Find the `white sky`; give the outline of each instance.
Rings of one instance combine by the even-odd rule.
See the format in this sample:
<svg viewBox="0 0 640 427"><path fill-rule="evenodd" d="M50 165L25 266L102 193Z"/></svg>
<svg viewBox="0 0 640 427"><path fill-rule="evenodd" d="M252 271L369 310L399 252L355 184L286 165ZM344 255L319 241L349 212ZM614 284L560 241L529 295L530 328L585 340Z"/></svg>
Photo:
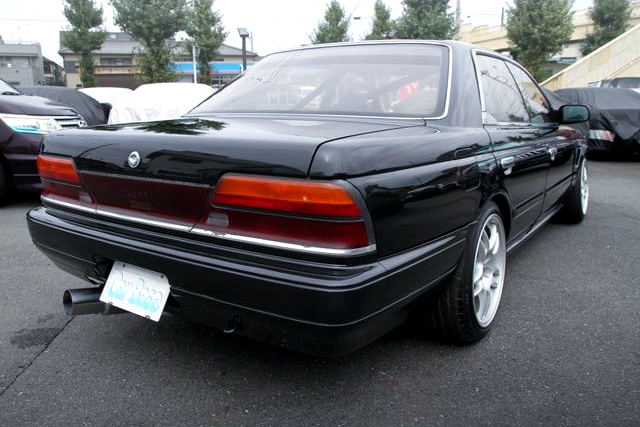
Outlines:
<svg viewBox="0 0 640 427"><path fill-rule="evenodd" d="M274 51L309 43L309 36L323 18L326 7L330 0L214 0L214 8L222 14L225 27L229 35L225 41L227 45L241 47L241 40L237 32L237 27L245 27L253 34L253 40L248 40L248 49L253 51L261 55L265 55ZM0 0L0 34L5 42L38 42L42 47L43 55L61 64L63 59L58 55L59 45L59 31L68 24L63 14L64 0ZM477 25L500 25L501 9L509 4L509 0L461 0L462 20ZM375 0L339 0L347 12L360 20L353 20L349 31L353 40L361 40L368 31L372 20ZM120 31L114 24L113 11L107 0L93 0L103 7L106 27L107 31ZM386 5L391 7L393 19L402 14L402 0L385 0ZM592 5L592 0L574 0L574 10L586 9ZM452 11L455 7L455 0L450 0Z"/></svg>

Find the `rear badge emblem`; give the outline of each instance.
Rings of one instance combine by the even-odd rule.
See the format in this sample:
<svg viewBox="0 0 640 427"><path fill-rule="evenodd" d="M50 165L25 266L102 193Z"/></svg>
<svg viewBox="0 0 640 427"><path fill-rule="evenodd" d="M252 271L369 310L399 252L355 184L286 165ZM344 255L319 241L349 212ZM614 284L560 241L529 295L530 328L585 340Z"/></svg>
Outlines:
<svg viewBox="0 0 640 427"><path fill-rule="evenodd" d="M141 161L140 154L136 151L132 151L134 152L131 152L128 158L128 165L132 168L136 168L140 163L140 159Z"/></svg>

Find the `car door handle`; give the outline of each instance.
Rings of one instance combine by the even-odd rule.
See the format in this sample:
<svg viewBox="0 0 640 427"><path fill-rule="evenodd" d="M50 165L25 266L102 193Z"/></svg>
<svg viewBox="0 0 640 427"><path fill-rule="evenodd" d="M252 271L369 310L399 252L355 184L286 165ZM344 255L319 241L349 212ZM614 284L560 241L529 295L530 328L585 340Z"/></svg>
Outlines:
<svg viewBox="0 0 640 427"><path fill-rule="evenodd" d="M551 158L551 161L554 161L558 151L556 147L550 147L548 150L548 152Z"/></svg>
<svg viewBox="0 0 640 427"><path fill-rule="evenodd" d="M505 175L507 175L511 174L513 166L515 165L515 159L513 156L509 156L501 159L500 160L500 164L503 169Z"/></svg>

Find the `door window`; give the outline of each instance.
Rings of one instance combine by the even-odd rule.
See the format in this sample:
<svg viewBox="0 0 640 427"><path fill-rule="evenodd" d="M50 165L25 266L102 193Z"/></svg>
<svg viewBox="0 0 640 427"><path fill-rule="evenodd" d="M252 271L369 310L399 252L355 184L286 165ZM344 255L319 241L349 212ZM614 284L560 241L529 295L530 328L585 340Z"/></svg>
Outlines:
<svg viewBox="0 0 640 427"><path fill-rule="evenodd" d="M516 122L529 122L529 116L521 94L513 78L506 65L505 61L484 55L476 55L476 63L479 72L484 102L484 111L491 121L511 123Z"/></svg>
<svg viewBox="0 0 640 427"><path fill-rule="evenodd" d="M550 109L546 98L533 80L528 74L519 67L513 64L508 63L507 65L514 77L521 92L532 123L547 123L552 121L550 118Z"/></svg>

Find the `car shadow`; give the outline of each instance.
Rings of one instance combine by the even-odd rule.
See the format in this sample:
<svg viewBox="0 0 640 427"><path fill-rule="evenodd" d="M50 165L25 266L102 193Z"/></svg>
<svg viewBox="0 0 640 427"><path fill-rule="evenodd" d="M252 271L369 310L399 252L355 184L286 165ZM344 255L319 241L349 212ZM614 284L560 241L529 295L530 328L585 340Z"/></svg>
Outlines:
<svg viewBox="0 0 640 427"><path fill-rule="evenodd" d="M40 203L40 193L13 193L8 195L7 194L7 199L2 203L0 203L0 209L7 207L18 207L22 206L27 207L37 207Z"/></svg>
<svg viewBox="0 0 640 427"><path fill-rule="evenodd" d="M640 161L640 153L611 152L609 151L588 151L587 156L588 160L592 161L605 162L636 162Z"/></svg>

